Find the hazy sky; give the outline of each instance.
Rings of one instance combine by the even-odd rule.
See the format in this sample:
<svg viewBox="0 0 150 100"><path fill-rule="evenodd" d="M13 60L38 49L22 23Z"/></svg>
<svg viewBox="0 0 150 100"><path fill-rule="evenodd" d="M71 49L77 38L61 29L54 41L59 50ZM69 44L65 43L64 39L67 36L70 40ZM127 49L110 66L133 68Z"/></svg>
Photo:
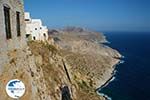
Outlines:
<svg viewBox="0 0 150 100"><path fill-rule="evenodd" d="M33 19L34 18L41 18L44 24L48 26L50 28L60 28L66 26L78 26L85 27L96 30L105 31L150 31L150 0L24 0L25 2L25 11L30 12Z"/></svg>

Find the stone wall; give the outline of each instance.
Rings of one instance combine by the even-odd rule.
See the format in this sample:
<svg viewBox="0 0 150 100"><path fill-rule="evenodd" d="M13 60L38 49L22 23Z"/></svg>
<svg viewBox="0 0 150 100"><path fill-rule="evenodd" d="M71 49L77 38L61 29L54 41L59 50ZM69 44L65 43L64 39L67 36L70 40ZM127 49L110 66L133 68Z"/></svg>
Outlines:
<svg viewBox="0 0 150 100"><path fill-rule="evenodd" d="M7 53L10 51L12 51L16 49L22 49L26 46L25 35L25 31L24 14L24 9L23 2L20 0L0 0L0 66L1 64L0 69L0 76L3 70L3 66L2 65L8 62L8 57ZM7 5L10 9L10 16L11 32L12 37L11 39L7 39L6 36L5 26L4 9L4 5ZM17 25L16 16L16 11L20 12L20 26L21 36L18 37L17 34L17 30L16 23Z"/></svg>

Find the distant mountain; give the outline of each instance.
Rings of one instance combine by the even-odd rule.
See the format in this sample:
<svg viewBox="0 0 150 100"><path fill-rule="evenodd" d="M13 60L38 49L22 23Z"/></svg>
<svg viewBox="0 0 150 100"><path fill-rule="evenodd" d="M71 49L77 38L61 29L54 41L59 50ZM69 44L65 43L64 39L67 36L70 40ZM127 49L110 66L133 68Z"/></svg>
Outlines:
<svg viewBox="0 0 150 100"><path fill-rule="evenodd" d="M66 39L70 34L71 37L69 38L73 38L73 35L75 40L75 38L78 39L82 39L87 40L93 42L102 43L107 42L104 35L103 34L98 32L90 31L87 29L82 28L78 27L66 27L63 29L57 30L55 29L49 30L49 35L53 36L51 37L55 37L59 38L56 36L60 36L63 35L63 38L66 34Z"/></svg>
<svg viewBox="0 0 150 100"><path fill-rule="evenodd" d="M87 31L83 28L79 27L64 27L66 28L62 29L63 31L68 32L74 32L81 33Z"/></svg>

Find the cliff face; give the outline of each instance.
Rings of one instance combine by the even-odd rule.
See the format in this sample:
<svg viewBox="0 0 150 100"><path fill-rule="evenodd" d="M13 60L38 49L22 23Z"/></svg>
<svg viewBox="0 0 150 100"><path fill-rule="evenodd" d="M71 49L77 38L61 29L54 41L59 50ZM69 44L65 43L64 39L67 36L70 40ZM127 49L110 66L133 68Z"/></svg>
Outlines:
<svg viewBox="0 0 150 100"><path fill-rule="evenodd" d="M93 37L91 38L91 33L83 30L78 31L72 30L63 30L61 31L56 31L59 33L50 36L54 38L55 42L54 44L39 42L37 41L33 42L33 41L29 42L27 46L22 49L15 49L6 53L0 57L1 59L5 58L9 59L5 63L1 64L3 70L0 76L0 100L12 100L7 95L5 91L5 86L8 81L15 78L22 80L25 84L26 88L26 94L20 99L23 100L80 100L104 100L104 98L97 95L95 91L98 87L105 83L111 76L111 74L114 68L113 67L119 60L115 58L121 57L119 53L111 48L107 47L102 44L98 44L100 40L100 42L105 41L104 35L100 35L96 38L98 34L93 32L92 31Z"/></svg>
<svg viewBox="0 0 150 100"><path fill-rule="evenodd" d="M43 72L37 68L36 64L35 63L34 56L31 52L27 46L23 47L25 48L19 49L13 49L13 50L1 53L0 58L2 62L1 61L0 65L2 69L0 69L3 72L0 75L0 100L13 100L6 94L5 89L7 82L12 79L17 79L22 80L26 87L26 91L25 95L20 99L22 100L42 100L39 98L46 96L44 95L48 95L46 93L39 96L39 91L37 90L40 90L40 92L45 91L47 85L43 84L45 80L43 78Z"/></svg>
<svg viewBox="0 0 150 100"><path fill-rule="evenodd" d="M67 97L68 94L68 98L72 98L71 97L71 89L72 85L70 81L70 77L68 73L68 70L66 69L66 65L57 48L56 47L56 46L38 42L30 42L29 45L33 54L34 54L37 67L42 70L44 77L42 78L44 78L47 89L45 92L46 92L51 96L51 100L60 100L60 99L62 96L62 92L65 91L64 93ZM66 90L64 89L67 88ZM66 99L68 100L70 99Z"/></svg>

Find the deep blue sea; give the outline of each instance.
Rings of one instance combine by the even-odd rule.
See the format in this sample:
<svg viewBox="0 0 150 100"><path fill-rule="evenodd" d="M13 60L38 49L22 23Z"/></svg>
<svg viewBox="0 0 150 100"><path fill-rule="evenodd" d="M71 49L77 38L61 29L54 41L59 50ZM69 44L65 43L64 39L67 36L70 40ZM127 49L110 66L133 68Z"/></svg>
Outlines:
<svg viewBox="0 0 150 100"><path fill-rule="evenodd" d="M122 60L126 61L122 64L118 65L117 66L116 68L117 72L115 76L117 78L108 85L101 90L100 93L103 93L107 95L113 99L111 100L150 100L150 33L146 32L105 32L105 36L106 36L108 41L110 42L109 46L113 48L118 50L125 58Z"/></svg>

